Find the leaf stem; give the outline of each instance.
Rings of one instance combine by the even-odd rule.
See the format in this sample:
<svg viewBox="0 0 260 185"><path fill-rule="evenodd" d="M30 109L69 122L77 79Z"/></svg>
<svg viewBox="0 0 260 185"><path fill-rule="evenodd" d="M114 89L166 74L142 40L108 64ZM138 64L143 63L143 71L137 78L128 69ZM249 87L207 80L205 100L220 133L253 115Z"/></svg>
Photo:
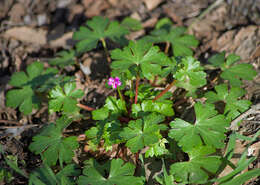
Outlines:
<svg viewBox="0 0 260 185"><path fill-rule="evenodd" d="M119 88L117 88L118 93L120 97L121 101L124 101L124 99Z"/></svg>
<svg viewBox="0 0 260 185"><path fill-rule="evenodd" d="M111 57L110 59L109 53L107 48L106 43L104 38L99 39L101 40L102 44L106 54L106 57L109 64L111 61Z"/></svg>
<svg viewBox="0 0 260 185"><path fill-rule="evenodd" d="M94 108L92 108L86 105L85 105L78 103L77 106L83 109L88 111L92 111L96 109Z"/></svg>
<svg viewBox="0 0 260 185"><path fill-rule="evenodd" d="M161 93L154 98L153 101L154 102L162 96L172 88L177 81L178 80L174 80L169 86L168 84L168 87L164 89Z"/></svg>
<svg viewBox="0 0 260 185"><path fill-rule="evenodd" d="M135 104L137 104L138 96L138 90L139 82L140 78L138 74L136 78L135 91Z"/></svg>
<svg viewBox="0 0 260 185"><path fill-rule="evenodd" d="M166 54L168 54L169 49L170 45L170 42L166 42L166 44L164 52Z"/></svg>

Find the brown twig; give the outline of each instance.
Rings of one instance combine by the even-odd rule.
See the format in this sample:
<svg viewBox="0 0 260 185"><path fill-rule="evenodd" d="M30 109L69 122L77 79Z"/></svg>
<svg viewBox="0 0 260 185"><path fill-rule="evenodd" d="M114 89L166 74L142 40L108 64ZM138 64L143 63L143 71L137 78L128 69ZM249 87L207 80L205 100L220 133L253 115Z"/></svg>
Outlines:
<svg viewBox="0 0 260 185"><path fill-rule="evenodd" d="M85 105L78 103L77 106L83 109L88 111L92 111L96 109L94 108L92 108L86 105Z"/></svg>
<svg viewBox="0 0 260 185"><path fill-rule="evenodd" d="M138 96L138 90L139 82L140 78L138 74L136 78L135 91L135 104L137 104Z"/></svg>
<svg viewBox="0 0 260 185"><path fill-rule="evenodd" d="M172 88L177 81L178 80L175 80L166 88L158 95L153 99L153 103L154 102L162 96Z"/></svg>

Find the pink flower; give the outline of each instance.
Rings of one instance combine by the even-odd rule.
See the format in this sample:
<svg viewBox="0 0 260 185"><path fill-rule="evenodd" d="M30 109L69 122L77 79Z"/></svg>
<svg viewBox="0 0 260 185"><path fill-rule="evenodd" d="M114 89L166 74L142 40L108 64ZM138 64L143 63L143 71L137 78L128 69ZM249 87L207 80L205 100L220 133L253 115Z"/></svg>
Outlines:
<svg viewBox="0 0 260 185"><path fill-rule="evenodd" d="M116 90L117 86L121 86L121 83L119 77L115 77L115 78L110 77L108 81L108 84L110 87L111 85L114 90L115 88Z"/></svg>

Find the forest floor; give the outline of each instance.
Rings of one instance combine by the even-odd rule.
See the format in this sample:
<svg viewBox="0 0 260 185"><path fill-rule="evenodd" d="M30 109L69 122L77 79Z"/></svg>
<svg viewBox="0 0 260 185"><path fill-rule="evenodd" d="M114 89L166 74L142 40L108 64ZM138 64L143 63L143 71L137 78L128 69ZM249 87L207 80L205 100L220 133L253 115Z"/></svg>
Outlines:
<svg viewBox="0 0 260 185"><path fill-rule="evenodd" d="M48 116L47 105L27 116L22 115L17 109L11 109L5 105L5 94L11 87L8 83L12 74L18 71L23 71L31 63L38 60L44 63L45 67L49 66L48 61L54 57L56 53L64 49L70 49L75 44L72 40L73 31L77 29L92 17L98 15L106 17L112 20L121 20L128 16L135 18L141 21L143 29L129 36L133 39L143 36L151 30L159 19L166 17L170 18L176 25L188 27L188 32L196 36L200 43L199 47L195 49L195 55L202 63L206 63L208 58L216 53L224 51L241 56L241 62L252 64L259 74L260 62L260 0L144 0L54 0L50 1L34 0L8 0L0 2L0 143L4 146L7 154L17 156L20 161L24 160L28 171L32 170L40 164L40 158L29 151L28 146L42 124L55 120L53 116ZM109 70L103 50L100 46L96 52L90 52L80 59L83 65L90 70L90 75L85 75L81 68L69 67L65 69L67 74L75 76L77 83L77 87L83 90L85 94L83 102L95 108L101 107L104 103L105 98L112 93L111 89L107 89L105 85L109 76ZM242 135L253 136L260 128L260 109L247 116L239 131ZM260 103L260 74L251 82L244 82L243 88L247 91L245 98L250 100L254 104ZM254 145L254 155L259 158L249 168L260 168L260 138ZM237 151L238 155L246 147L244 142L237 142ZM22 178L18 177L11 183L16 184L27 184L26 179ZM252 185L259 183L259 178L247 183ZM80 131L76 131L74 135L80 135Z"/></svg>

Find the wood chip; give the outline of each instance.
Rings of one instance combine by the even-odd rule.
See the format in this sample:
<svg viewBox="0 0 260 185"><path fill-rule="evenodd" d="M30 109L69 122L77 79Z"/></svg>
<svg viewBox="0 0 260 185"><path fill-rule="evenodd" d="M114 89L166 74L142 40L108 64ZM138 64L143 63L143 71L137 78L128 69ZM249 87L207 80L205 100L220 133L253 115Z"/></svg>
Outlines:
<svg viewBox="0 0 260 185"><path fill-rule="evenodd" d="M46 37L47 33L48 32L42 29L36 29L24 26L22 27L14 27L6 31L3 36L8 39L12 38L20 41L23 42L31 43L39 45L44 45L47 43L47 39Z"/></svg>

